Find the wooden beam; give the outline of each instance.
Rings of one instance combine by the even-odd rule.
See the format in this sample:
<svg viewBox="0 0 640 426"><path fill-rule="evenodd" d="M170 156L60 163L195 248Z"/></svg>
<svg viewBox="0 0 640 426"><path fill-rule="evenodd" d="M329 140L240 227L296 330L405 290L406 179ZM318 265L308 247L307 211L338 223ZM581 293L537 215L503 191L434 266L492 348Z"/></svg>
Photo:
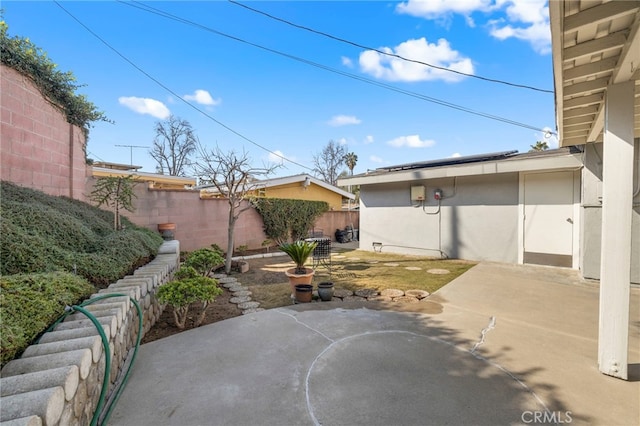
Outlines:
<svg viewBox="0 0 640 426"><path fill-rule="evenodd" d="M619 31L597 39L587 41L564 49L564 61L574 60L579 58L588 56L590 57L602 52L614 49L621 49L627 38L626 31Z"/></svg>
<svg viewBox="0 0 640 426"><path fill-rule="evenodd" d="M640 1L611 1L585 10L565 18L564 23L564 31L567 32L578 30L582 27L599 23L626 15L634 13L640 8Z"/></svg>
<svg viewBox="0 0 640 426"><path fill-rule="evenodd" d="M606 72L612 72L616 66L617 58L610 58L601 60L565 70L564 75L565 80L571 80L580 78L584 78L597 75L598 74Z"/></svg>
<svg viewBox="0 0 640 426"><path fill-rule="evenodd" d="M595 105L584 107L572 109L566 112L565 111L564 117L567 118L572 118L576 117L596 114L598 112L599 106Z"/></svg>
<svg viewBox="0 0 640 426"><path fill-rule="evenodd" d="M584 93L595 92L604 92L605 89L610 78L606 77L601 79L592 80L565 86L564 91L564 96L567 97L579 95Z"/></svg>

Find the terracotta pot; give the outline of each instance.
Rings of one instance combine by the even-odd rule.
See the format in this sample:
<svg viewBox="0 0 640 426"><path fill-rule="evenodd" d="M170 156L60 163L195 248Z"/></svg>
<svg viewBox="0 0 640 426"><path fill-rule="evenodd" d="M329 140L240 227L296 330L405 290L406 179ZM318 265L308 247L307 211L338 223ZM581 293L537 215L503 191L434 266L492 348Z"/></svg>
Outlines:
<svg viewBox="0 0 640 426"><path fill-rule="evenodd" d="M295 298L296 302L301 303L307 303L311 302L312 298L313 286L310 284L295 284Z"/></svg>
<svg viewBox="0 0 640 426"><path fill-rule="evenodd" d="M176 229L176 224L174 223L161 223L157 225L158 231L162 232L165 231L172 231Z"/></svg>
<svg viewBox="0 0 640 426"><path fill-rule="evenodd" d="M286 276L289 278L291 289L293 294L295 294L295 284L311 284L312 282L315 271L311 268L305 268L306 274L295 274L295 268L292 268L285 271Z"/></svg>

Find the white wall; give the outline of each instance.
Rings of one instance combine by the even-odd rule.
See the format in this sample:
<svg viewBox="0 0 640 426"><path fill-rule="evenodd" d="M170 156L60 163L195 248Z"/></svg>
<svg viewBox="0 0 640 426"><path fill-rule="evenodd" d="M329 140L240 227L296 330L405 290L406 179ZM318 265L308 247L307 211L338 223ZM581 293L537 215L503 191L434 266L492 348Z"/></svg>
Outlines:
<svg viewBox="0 0 640 426"><path fill-rule="evenodd" d="M440 248L446 257L473 260L485 260L516 263L518 252L518 188L519 182L517 173L499 174L437 179L389 184L361 185L361 196L360 249L372 250L372 242L383 243L382 251L410 254L440 256ZM425 185L427 189L427 203L414 208L409 196L411 185ZM437 203L432 196L435 188L443 189L445 197L442 201L439 214Z"/></svg>

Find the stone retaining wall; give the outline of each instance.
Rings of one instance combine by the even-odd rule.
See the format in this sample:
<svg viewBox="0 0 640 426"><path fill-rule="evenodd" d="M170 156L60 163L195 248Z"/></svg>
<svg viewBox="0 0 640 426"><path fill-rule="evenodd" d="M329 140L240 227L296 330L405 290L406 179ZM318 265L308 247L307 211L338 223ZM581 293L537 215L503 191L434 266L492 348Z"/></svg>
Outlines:
<svg viewBox="0 0 640 426"><path fill-rule="evenodd" d="M89 425L99 402L105 368L105 353L101 337L92 322L81 313L74 313L57 325L53 331L45 333L37 343L28 347L20 358L9 362L0 372L0 425ZM107 399L111 396L125 372L137 339L139 324L137 310L128 297L132 297L140 304L143 314L143 329L145 334L161 315L163 307L156 301L155 294L158 286L169 280L179 265L180 246L178 241L168 241L163 244L156 258L130 275L91 296L91 298L111 293L123 293L129 296L107 298L85 306L101 324L109 341L111 356L110 380Z"/></svg>

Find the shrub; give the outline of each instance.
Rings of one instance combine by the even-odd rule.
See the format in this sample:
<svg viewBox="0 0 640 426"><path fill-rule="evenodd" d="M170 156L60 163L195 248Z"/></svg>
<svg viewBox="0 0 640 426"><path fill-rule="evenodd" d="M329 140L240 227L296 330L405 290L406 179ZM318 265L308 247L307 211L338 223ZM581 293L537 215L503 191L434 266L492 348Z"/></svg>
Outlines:
<svg viewBox="0 0 640 426"><path fill-rule="evenodd" d="M220 253L221 252L208 248L203 248L194 251L188 254L186 259L184 265L194 268L200 275L207 276L217 268L224 264L224 259Z"/></svg>
<svg viewBox="0 0 640 426"><path fill-rule="evenodd" d="M64 313L65 305L72 305L79 302L94 292L94 288L84 279L75 275L63 272L36 274L21 274L0 277L0 315L2 326L2 332L0 336L1 345L0 352L2 365L19 355L39 335L51 324Z"/></svg>
<svg viewBox="0 0 640 426"><path fill-rule="evenodd" d="M279 248L289 256L296 265L295 274L307 274L304 265L308 258L313 252L318 243L314 242L311 242L300 240L290 243L283 243Z"/></svg>
<svg viewBox="0 0 640 426"><path fill-rule="evenodd" d="M328 211L329 207L327 203L322 201L295 200L291 199L259 198L251 200L254 206L263 219L265 234L271 239L277 242L294 241L305 237L316 221L324 212Z"/></svg>
<svg viewBox="0 0 640 426"><path fill-rule="evenodd" d="M202 276L198 276L194 269L187 270L185 267L181 267L176 273L176 277L182 278L162 285L158 290L157 295L159 302L168 304L173 307L174 318L176 325L179 329L185 329L189 310L192 304L196 302L201 302L201 307L197 315L195 322L196 327L200 325L204 319L206 309L209 303L215 300L215 297L222 294L222 290L217 286L218 282L214 279ZM193 277L194 272L196 273L196 277Z"/></svg>

